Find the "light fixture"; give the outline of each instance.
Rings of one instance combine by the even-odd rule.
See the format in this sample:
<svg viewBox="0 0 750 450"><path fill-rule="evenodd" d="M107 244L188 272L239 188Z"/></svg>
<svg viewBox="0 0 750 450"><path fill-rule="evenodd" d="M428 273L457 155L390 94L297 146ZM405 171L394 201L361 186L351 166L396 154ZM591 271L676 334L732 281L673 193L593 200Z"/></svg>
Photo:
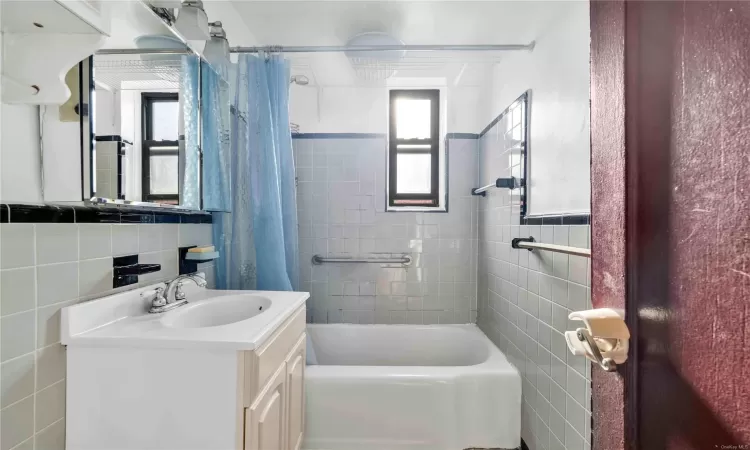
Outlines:
<svg viewBox="0 0 750 450"><path fill-rule="evenodd" d="M220 21L209 23L210 29L210 33L211 39L207 42L203 52L203 56L210 65L224 78L228 80L228 73L230 62L230 55L229 44L227 40L225 31Z"/></svg>
<svg viewBox="0 0 750 450"><path fill-rule="evenodd" d="M345 53L355 71L356 76L364 81L373 82L378 82L389 78L394 75L399 64L406 54L406 51L397 47L405 45L402 41L384 32L365 32L354 36L346 44L349 48ZM372 47L387 46L394 47L394 50L372 52L356 50L356 46Z"/></svg>
<svg viewBox="0 0 750 450"><path fill-rule="evenodd" d="M182 34L185 39L190 40L208 40L210 37L208 19L201 0L184 0L180 9L174 26L178 32Z"/></svg>

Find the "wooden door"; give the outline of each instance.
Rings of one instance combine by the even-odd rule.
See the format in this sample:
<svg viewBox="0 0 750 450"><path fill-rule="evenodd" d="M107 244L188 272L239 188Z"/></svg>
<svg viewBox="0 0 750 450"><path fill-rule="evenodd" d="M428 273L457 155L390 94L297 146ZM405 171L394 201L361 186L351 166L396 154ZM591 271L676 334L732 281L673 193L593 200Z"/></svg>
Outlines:
<svg viewBox="0 0 750 450"><path fill-rule="evenodd" d="M246 415L245 450L279 450L285 448L285 437L286 429L285 425L286 391L286 364L282 364L269 382L266 389L261 393Z"/></svg>
<svg viewBox="0 0 750 450"><path fill-rule="evenodd" d="M287 376L286 380L288 401L287 406L288 417L287 448L290 450L299 450L302 444L305 421L305 400L304 379L306 360L306 336L304 333L288 357L286 362L287 366Z"/></svg>
<svg viewBox="0 0 750 450"><path fill-rule="evenodd" d="M750 194L750 2L657 1L643 2L618 0L591 2L592 258L592 306L624 308L632 337L628 362L612 373L593 370L593 446L594 450L741 449L750 444Z"/></svg>

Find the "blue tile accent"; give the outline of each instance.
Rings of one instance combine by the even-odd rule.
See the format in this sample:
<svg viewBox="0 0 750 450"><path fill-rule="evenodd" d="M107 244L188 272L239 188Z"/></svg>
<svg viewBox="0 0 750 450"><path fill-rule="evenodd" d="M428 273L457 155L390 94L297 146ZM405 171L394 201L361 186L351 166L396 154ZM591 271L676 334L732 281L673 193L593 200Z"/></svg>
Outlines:
<svg viewBox="0 0 750 450"><path fill-rule="evenodd" d="M167 214L163 214L155 211L154 216L154 223L177 224L181 222L181 217L176 215Z"/></svg>
<svg viewBox="0 0 750 450"><path fill-rule="evenodd" d="M145 213L135 212L132 213L124 211L121 214L120 218L121 223L139 223L143 224L154 223L154 216L152 212Z"/></svg>
<svg viewBox="0 0 750 450"><path fill-rule="evenodd" d="M556 215L521 218L521 225L590 225L590 214L579 214L577 215Z"/></svg>
<svg viewBox="0 0 750 450"><path fill-rule="evenodd" d="M446 135L446 139L477 139L481 136L480 135L475 133L464 133L455 132L451 133L447 133Z"/></svg>
<svg viewBox="0 0 750 450"><path fill-rule="evenodd" d="M293 134L292 139L361 139L384 138L388 136L384 133L301 133L297 134Z"/></svg>

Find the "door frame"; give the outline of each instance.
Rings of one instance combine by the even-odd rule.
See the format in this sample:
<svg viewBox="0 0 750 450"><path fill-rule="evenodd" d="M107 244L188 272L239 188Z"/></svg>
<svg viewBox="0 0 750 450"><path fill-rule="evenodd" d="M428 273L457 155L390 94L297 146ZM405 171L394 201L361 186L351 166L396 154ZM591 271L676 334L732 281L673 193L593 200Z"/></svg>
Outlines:
<svg viewBox="0 0 750 450"><path fill-rule="evenodd" d="M750 6L734 3L658 1L594 0L590 2L591 40L591 179L592 307L624 309L631 336L628 359L614 374L592 367L593 449L598 450L702 448L745 448L740 435L750 436L746 419L750 414L747 399L728 400L718 393L726 382L742 396L736 385L743 359L733 356L746 349L737 335L706 338L688 326L699 326L696 317L702 314L716 320L744 321L744 317L728 306L702 305L701 294L723 295L727 305L739 305L739 292L750 284L741 274L730 274L721 285L716 271L690 277L682 273L690 256L705 258L704 264L717 264L723 251L750 237L750 222L741 219L747 210L722 211L722 242L711 239L715 230L707 231L715 216L684 221L684 211L693 207L687 197L700 197L699 187L684 184L679 194L672 178L691 176L706 167L711 153L689 153L697 144L688 139L701 134L688 126L698 121L708 127L727 121L712 146L727 144L727 159L740 153L744 145L731 140L740 136L741 116L749 107L733 101L731 92L718 93L700 79L709 70L716 80L741 81L750 63L747 54L734 58L733 49L749 47L750 35L742 19L750 14ZM748 191L733 191L732 183L712 183L716 196L748 202ZM694 114L695 97L704 99L703 109L713 107L711 115ZM750 176L736 168L734 183L750 183ZM718 368L698 360L705 354L711 363L722 360ZM716 61L730 61L729 65L717 68ZM687 243L677 240L687 235L691 240Z"/></svg>

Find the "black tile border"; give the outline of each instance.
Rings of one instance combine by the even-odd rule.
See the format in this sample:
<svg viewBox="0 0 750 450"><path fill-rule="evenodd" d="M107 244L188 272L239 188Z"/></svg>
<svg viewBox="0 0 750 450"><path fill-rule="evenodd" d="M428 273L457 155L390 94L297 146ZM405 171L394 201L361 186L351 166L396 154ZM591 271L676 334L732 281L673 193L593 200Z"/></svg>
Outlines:
<svg viewBox="0 0 750 450"><path fill-rule="evenodd" d="M44 205L12 204L8 204L9 214L9 223L75 223L75 215L73 207Z"/></svg>
<svg viewBox="0 0 750 450"><path fill-rule="evenodd" d="M582 214L578 215L556 215L536 217L529 217L521 218L520 225L590 225L591 221L590 218L590 214Z"/></svg>
<svg viewBox="0 0 750 450"><path fill-rule="evenodd" d="M182 223L187 224L212 224L212 215L209 213L178 210L155 210L151 208L134 207L80 206L36 205L20 204L0 204L0 223L78 223L141 224L169 223L174 224Z"/></svg>
<svg viewBox="0 0 750 450"><path fill-rule="evenodd" d="M99 142L118 141L122 141L122 137L119 135L96 135L95 137L95 141Z"/></svg>

